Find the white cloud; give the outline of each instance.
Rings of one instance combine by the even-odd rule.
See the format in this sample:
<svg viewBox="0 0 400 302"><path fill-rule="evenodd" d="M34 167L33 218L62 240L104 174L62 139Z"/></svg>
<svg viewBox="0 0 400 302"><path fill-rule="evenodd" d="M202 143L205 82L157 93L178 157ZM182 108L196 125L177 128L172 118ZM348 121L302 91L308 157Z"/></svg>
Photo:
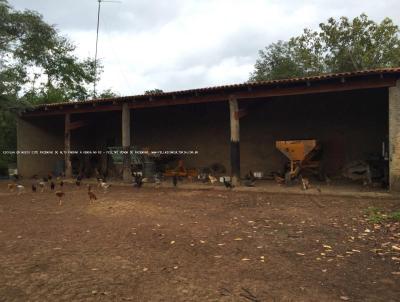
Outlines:
<svg viewBox="0 0 400 302"><path fill-rule="evenodd" d="M380 1L336 0L337 1L315 0L294 1L284 0L142 0L131 1L124 0L121 4L103 3L99 47L99 55L104 66L104 72L98 87L104 89L110 87L124 95L137 94L149 89L158 88L167 91L242 82L247 80L258 54L258 50L272 42L299 34L306 27L316 28L320 22L324 22L331 16L336 17L343 16L354 17L364 12L377 21L387 16L399 24L400 17L397 13L400 9L400 2L393 0ZM72 0L63 2L48 0L14 0L9 2L19 9L27 8L38 10L48 22L57 24L61 33L69 36L77 45L77 54L82 57L94 56L96 15L97 0Z"/></svg>

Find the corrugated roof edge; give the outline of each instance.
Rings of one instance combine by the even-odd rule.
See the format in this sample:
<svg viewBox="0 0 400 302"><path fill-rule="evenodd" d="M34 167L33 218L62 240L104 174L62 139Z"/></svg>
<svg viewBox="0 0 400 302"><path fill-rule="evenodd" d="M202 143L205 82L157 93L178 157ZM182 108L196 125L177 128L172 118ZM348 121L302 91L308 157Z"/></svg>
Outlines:
<svg viewBox="0 0 400 302"><path fill-rule="evenodd" d="M122 96L110 98L93 99L81 101L59 102L60 103L43 104L34 106L33 109L46 107L71 105L78 104L86 104L107 102L112 101L121 102L132 99L147 97L155 97L175 95L204 92L216 91L225 89L247 87L254 87L267 85L280 84L314 81L331 79L345 77L351 77L367 75L400 73L400 66L395 68L384 68L350 72L332 73L323 74L315 76L274 80L265 81L249 82L235 84L216 86L193 89L184 90L150 94L146 94L127 96Z"/></svg>

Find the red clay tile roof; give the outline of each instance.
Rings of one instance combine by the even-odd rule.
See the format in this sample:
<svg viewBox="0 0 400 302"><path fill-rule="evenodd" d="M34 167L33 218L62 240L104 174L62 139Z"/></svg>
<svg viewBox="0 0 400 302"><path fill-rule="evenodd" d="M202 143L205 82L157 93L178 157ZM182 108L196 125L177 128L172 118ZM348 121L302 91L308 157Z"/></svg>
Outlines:
<svg viewBox="0 0 400 302"><path fill-rule="evenodd" d="M347 78L372 75L399 74L400 76L400 67L394 68L384 68L368 70L348 72L323 74L315 76L304 77L274 80L253 82L248 82L237 84L225 85L193 89L167 92L144 95L123 96L111 98L95 99L80 101L63 102L57 103L38 105L34 107L38 109L44 107L61 106L59 105L65 106L77 104L88 104L115 101L120 102L151 97L174 96L193 94L198 94L210 92L215 92L240 88L267 86L271 86L281 84L288 84L304 82L310 82L326 80L338 78Z"/></svg>

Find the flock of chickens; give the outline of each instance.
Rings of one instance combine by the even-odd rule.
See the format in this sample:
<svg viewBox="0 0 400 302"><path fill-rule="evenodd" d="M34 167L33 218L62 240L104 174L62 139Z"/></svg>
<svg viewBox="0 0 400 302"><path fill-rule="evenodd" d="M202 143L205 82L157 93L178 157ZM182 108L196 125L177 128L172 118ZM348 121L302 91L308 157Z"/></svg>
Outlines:
<svg viewBox="0 0 400 302"><path fill-rule="evenodd" d="M34 176L34 181L31 185L31 189L33 193L37 193L39 189L41 193L47 191L49 187L51 191L55 193L55 194L58 199L60 207L66 194L64 190L65 183L63 179L59 177L54 178L50 173L48 176L41 179L38 178L38 176ZM25 186L19 183L19 178L16 174L14 177L14 182L8 184L8 190L13 193L16 189L18 195L19 195L25 192ZM137 188L141 188L143 185L143 179L141 174L135 173L133 175L133 187ZM106 193L112 184L106 182L105 178L97 178L97 186L103 189L103 192ZM92 190L91 184L87 184L87 191L89 199L89 204L93 203L97 198L96 194ZM75 182L75 186L79 188L82 184L82 178L79 174L74 180ZM233 189L235 186L224 178L223 179L224 186L228 189ZM175 175L171 178L172 180L172 186L177 187L179 179L177 175ZM218 182L217 178L211 175L208 175L208 179L212 184ZM161 181L158 179L156 179L156 185L160 185Z"/></svg>
<svg viewBox="0 0 400 302"><path fill-rule="evenodd" d="M55 193L59 201L59 205L61 206L63 202L63 199L66 194L64 190L65 183L62 178L58 177L55 180L50 173L47 177L43 177L41 180L36 176L34 176L34 180L31 185L31 189L33 193L37 193L39 189L43 194L49 187L51 191ZM14 176L14 182L8 184L8 190L13 193L16 189L18 195L19 195L25 192L25 186L24 186L18 182L19 178L18 176ZM97 186L103 189L105 193L111 185L101 178L97 178L98 185ZM87 184L88 191L89 203L91 203L98 199L95 194L92 190L92 186L89 184ZM75 186L79 188L82 184L82 177L78 175L75 179Z"/></svg>

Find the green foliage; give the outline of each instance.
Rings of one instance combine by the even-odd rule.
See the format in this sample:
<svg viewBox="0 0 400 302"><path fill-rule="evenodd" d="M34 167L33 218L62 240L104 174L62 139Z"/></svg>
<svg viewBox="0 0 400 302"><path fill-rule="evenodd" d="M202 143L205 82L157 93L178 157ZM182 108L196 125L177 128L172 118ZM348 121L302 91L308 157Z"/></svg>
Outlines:
<svg viewBox="0 0 400 302"><path fill-rule="evenodd" d="M110 89L105 89L107 90L102 91L98 97L99 98L109 98L118 97L119 95Z"/></svg>
<svg viewBox="0 0 400 302"><path fill-rule="evenodd" d="M156 94L163 93L163 90L159 89L153 89L151 90L146 90L144 94L147 95L151 95Z"/></svg>
<svg viewBox="0 0 400 302"><path fill-rule="evenodd" d="M331 18L325 23L321 23L317 31L305 29L302 35L291 38L288 42L281 41L274 43L259 51L259 57L255 65L255 70L250 76L251 81L269 80L314 75L324 73L363 70L384 67L395 67L400 66L400 47L399 28L391 19L386 18L379 24L369 19L363 14L350 21L347 17L342 17L338 20Z"/></svg>
<svg viewBox="0 0 400 302"><path fill-rule="evenodd" d="M400 222L400 211L396 211L391 213L388 215L388 218L394 221Z"/></svg>
<svg viewBox="0 0 400 302"><path fill-rule="evenodd" d="M15 115L28 106L44 103L50 103L74 100L85 100L92 94L91 88L95 78L94 65L94 60L88 58L82 61L74 55L75 47L70 41L60 35L55 28L44 21L41 15L36 12L27 10L21 12L13 9L6 0L0 0L0 151L16 149L16 127ZM16 161L14 156L5 156L0 152L0 167L11 161ZM97 77L102 68L98 61ZM110 95L112 91L108 90L106 94Z"/></svg>
<svg viewBox="0 0 400 302"><path fill-rule="evenodd" d="M389 213L384 213L381 209L374 207L371 207L367 208L365 212L366 212L367 218L369 222L376 224L382 223L386 221L400 221L400 211L396 211Z"/></svg>

